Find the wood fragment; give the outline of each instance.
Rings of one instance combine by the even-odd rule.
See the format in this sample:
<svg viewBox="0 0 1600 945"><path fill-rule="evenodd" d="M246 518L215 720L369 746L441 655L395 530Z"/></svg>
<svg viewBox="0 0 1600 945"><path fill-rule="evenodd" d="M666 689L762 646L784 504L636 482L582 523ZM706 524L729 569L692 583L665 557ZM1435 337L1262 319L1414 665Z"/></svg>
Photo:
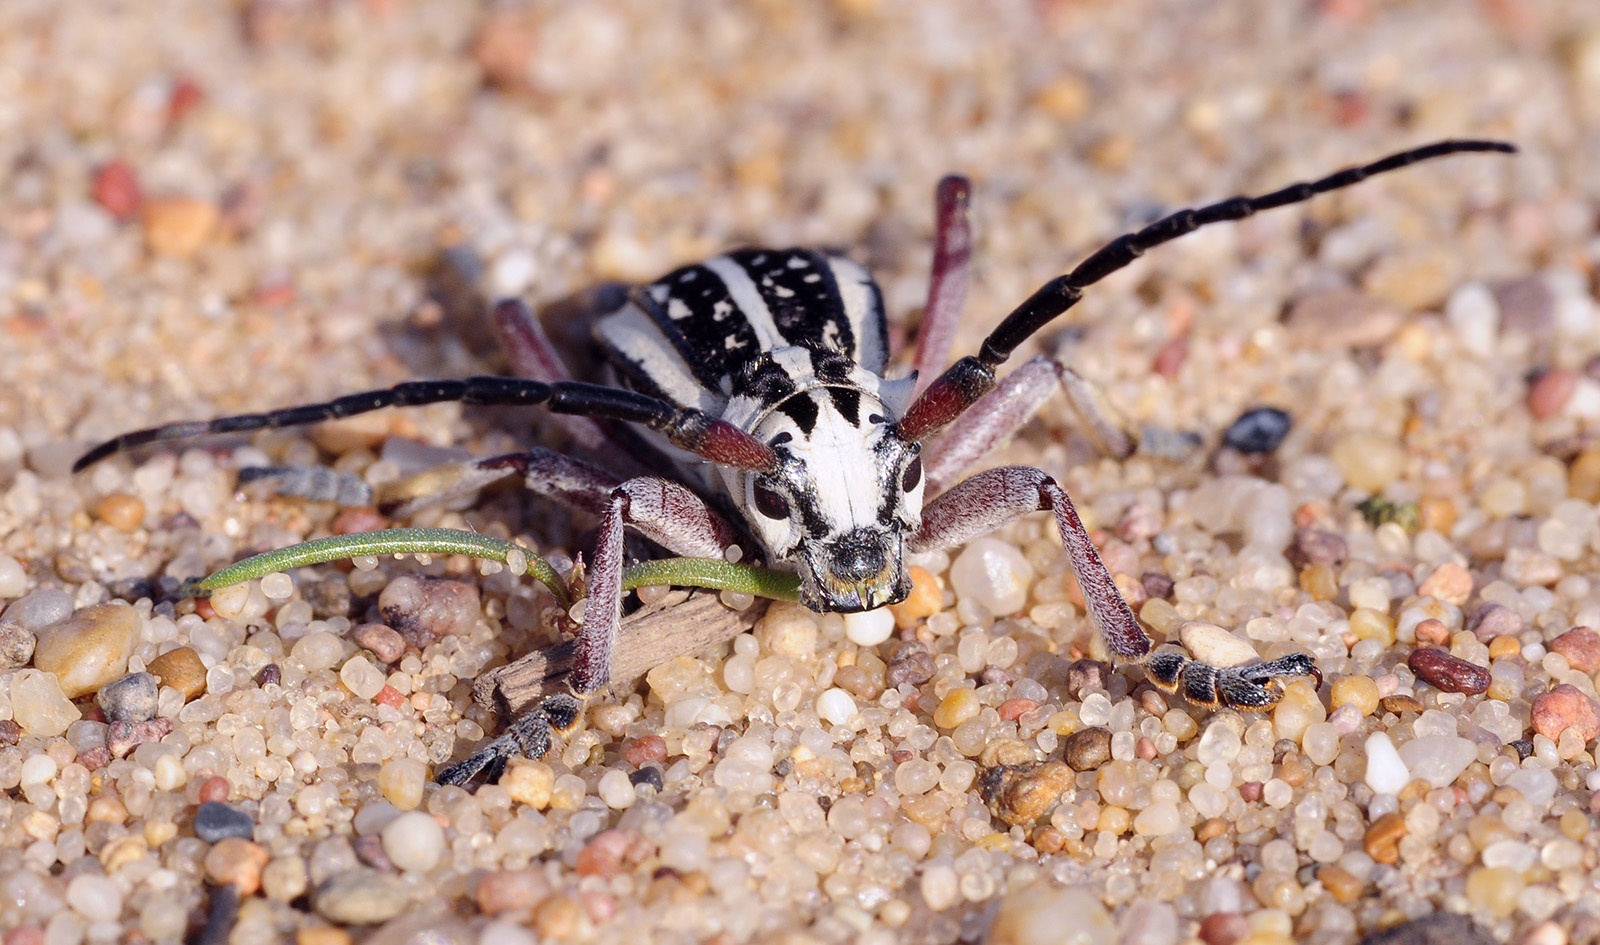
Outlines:
<svg viewBox="0 0 1600 945"><path fill-rule="evenodd" d="M724 607L715 593L694 593L674 590L659 601L623 618L612 660L613 685L628 685L657 665L683 655L690 655L726 642L751 629L767 609L769 602L760 599L741 612ZM542 697L565 689L564 679L572 669L576 640L565 641L527 654L513 662L480 675L474 684L474 699L480 706L498 712L503 720L515 717Z"/></svg>

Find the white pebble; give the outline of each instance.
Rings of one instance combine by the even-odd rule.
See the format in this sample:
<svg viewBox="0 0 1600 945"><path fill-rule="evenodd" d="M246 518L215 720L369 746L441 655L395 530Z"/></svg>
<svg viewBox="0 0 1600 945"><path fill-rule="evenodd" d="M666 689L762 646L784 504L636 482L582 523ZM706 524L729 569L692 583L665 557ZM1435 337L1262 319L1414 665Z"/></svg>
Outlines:
<svg viewBox="0 0 1600 945"><path fill-rule="evenodd" d="M971 541L952 563L949 574L951 585L959 599L971 598L992 614L1002 616L1016 613L1025 605L1034 575L1033 569L1019 549L998 539L985 537Z"/></svg>
<svg viewBox="0 0 1600 945"><path fill-rule="evenodd" d="M1399 747L1398 756L1405 765L1410 778L1426 780L1432 787L1439 788L1448 786L1477 759L1477 746L1473 741L1450 734L1428 734L1412 740Z"/></svg>
<svg viewBox="0 0 1600 945"><path fill-rule="evenodd" d="M264 595L272 600L286 600L293 595L293 583L287 574L276 572L263 576L260 580L260 587Z"/></svg>
<svg viewBox="0 0 1600 945"><path fill-rule="evenodd" d="M41 784L47 784L55 778L59 770L56 762L49 754L33 754L22 764L19 784L24 787Z"/></svg>
<svg viewBox="0 0 1600 945"><path fill-rule="evenodd" d="M401 870L424 872L433 868L439 861L445 850L444 832L432 815L421 811L411 811L395 817L383 830L381 834L385 853L393 864Z"/></svg>
<svg viewBox="0 0 1600 945"><path fill-rule="evenodd" d="M218 616L228 620L235 619L242 614L249 599L251 586L251 582L242 582L219 589L212 593L209 598L212 608Z"/></svg>
<svg viewBox="0 0 1600 945"><path fill-rule="evenodd" d="M1463 350L1482 359L1493 354L1500 321L1498 306L1491 292L1483 284L1474 282L1463 285L1454 292L1446 303L1445 312L1446 321L1455 332Z"/></svg>
<svg viewBox="0 0 1600 945"><path fill-rule="evenodd" d="M1221 627L1204 622L1189 622L1180 627L1179 636L1183 645L1196 660L1216 667L1229 667L1242 665L1260 658L1253 646Z"/></svg>
<svg viewBox="0 0 1600 945"><path fill-rule="evenodd" d="M856 704L849 692L839 688L830 688L819 696L816 702L816 710L819 717L830 724L843 725L858 712Z"/></svg>
<svg viewBox="0 0 1600 945"><path fill-rule="evenodd" d="M83 873L74 878L67 886L66 897L68 902L76 912L92 922L114 922L120 917L123 903L123 895L116 883L106 877L89 873Z"/></svg>
<svg viewBox="0 0 1600 945"><path fill-rule="evenodd" d="M1379 732L1370 736L1365 743L1367 763L1364 780L1376 794L1397 795L1411 780L1409 771L1387 734Z"/></svg>
<svg viewBox="0 0 1600 945"><path fill-rule="evenodd" d="M893 632L895 625L894 615L886 607L868 611L844 614L845 637L858 646L867 647L875 646L887 640Z"/></svg>
<svg viewBox="0 0 1600 945"><path fill-rule="evenodd" d="M317 631L306 635L296 642L291 651L291 655L298 660L305 669L312 672L323 669L329 669L336 665L343 654L345 644L338 636L326 631Z"/></svg>
<svg viewBox="0 0 1600 945"><path fill-rule="evenodd" d="M597 792L600 799L613 809L624 809L632 805L637 796L635 786L624 771L613 769L601 777L597 786Z"/></svg>
<svg viewBox="0 0 1600 945"><path fill-rule="evenodd" d="M13 557L6 555L0 555L0 599L11 599L21 596L26 588L26 576L19 562Z"/></svg>
<svg viewBox="0 0 1600 945"><path fill-rule="evenodd" d="M943 864L927 867L923 873L920 883L920 891L924 900L932 911L941 911L955 905L959 896L959 881L954 869L950 866Z"/></svg>
<svg viewBox="0 0 1600 945"><path fill-rule="evenodd" d="M372 665L364 656L357 655L349 659L340 670L340 679L359 699L368 700L375 698L387 682L386 674Z"/></svg>

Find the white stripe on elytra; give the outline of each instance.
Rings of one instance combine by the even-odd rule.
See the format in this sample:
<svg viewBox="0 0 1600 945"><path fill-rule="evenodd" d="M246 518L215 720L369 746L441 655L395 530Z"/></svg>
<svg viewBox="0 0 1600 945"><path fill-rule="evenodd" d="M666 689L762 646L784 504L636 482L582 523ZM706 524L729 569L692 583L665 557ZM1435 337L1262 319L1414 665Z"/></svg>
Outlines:
<svg viewBox="0 0 1600 945"><path fill-rule="evenodd" d="M761 351L769 351L787 343L776 327L772 314L763 300L758 289L744 268L727 256L717 256L701 264L722 280L736 305L751 327ZM746 352L747 356L753 357L755 352Z"/></svg>
<svg viewBox="0 0 1600 945"><path fill-rule="evenodd" d="M837 285L845 313L856 342L855 361L875 374L882 374L887 365L888 355L882 344L883 335L882 312L878 310L874 293L870 291L871 276L864 267L845 257L830 254L827 259Z"/></svg>

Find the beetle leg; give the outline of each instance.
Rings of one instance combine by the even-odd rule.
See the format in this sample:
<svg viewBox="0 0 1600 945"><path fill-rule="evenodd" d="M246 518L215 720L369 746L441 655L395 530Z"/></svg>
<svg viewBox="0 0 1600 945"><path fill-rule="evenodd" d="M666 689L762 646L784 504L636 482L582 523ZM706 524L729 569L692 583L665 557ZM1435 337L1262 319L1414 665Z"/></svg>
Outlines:
<svg viewBox="0 0 1600 945"><path fill-rule="evenodd" d="M925 451L924 458L929 494L936 495L954 483L963 473L1023 427L1058 389L1064 391L1076 413L1081 417L1101 449L1114 458L1125 458L1133 453L1137 445L1118 423L1096 386L1054 358L1039 356L1020 366L964 413Z"/></svg>
<svg viewBox="0 0 1600 945"><path fill-rule="evenodd" d="M1155 684L1168 691L1182 690L1190 700L1205 705L1225 704L1246 709L1265 709L1277 703L1283 693L1277 677L1305 675L1321 679L1312 658L1298 653L1265 663L1222 668L1191 660L1175 647L1153 648L1153 641L1134 617L1090 539L1068 494L1044 472L1028 467L1012 466L987 470L960 483L925 507L922 526L908 545L914 551L927 551L953 546L993 530L1027 513L1049 508L1055 515L1059 532L1086 603L1091 621L1116 660L1141 664Z"/></svg>
<svg viewBox="0 0 1600 945"><path fill-rule="evenodd" d="M735 543L734 531L698 497L680 484L653 477L640 477L621 483L604 494L597 545L587 573L588 592L576 641L573 666L567 681L572 692L549 696L510 722L505 732L462 761L439 773L439 783L462 784L484 771L489 781L495 781L512 754L539 757L549 751L551 730L565 731L581 718L585 704L612 682L612 659L621 620L624 566L623 529L630 527L680 555L721 558L729 545ZM548 476L552 471L548 464L527 473L531 489L535 473ZM591 503L599 497L590 492L582 498ZM501 460L530 457L534 454L516 454ZM576 461L550 454L568 464Z"/></svg>
<svg viewBox="0 0 1600 945"><path fill-rule="evenodd" d="M940 180L935 192L935 231L927 303L917 331L917 342L913 365L919 379L918 390L926 386L946 367L950 350L958 327L970 277L971 237L970 208L971 184L964 176L950 175Z"/></svg>

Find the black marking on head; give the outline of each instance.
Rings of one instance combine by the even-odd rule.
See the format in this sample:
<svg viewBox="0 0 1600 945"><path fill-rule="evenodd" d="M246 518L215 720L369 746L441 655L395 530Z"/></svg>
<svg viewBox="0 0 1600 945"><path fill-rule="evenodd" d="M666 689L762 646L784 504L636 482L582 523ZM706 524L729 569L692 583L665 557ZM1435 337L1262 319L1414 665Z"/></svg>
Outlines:
<svg viewBox="0 0 1600 945"><path fill-rule="evenodd" d="M793 440L793 435L788 431L783 431L774 436L769 442L769 445L775 449L788 443Z"/></svg>
<svg viewBox="0 0 1600 945"><path fill-rule="evenodd" d="M853 426L859 426L859 418L861 399L860 391L852 388L836 387L831 387L826 389L831 396L834 406L843 418Z"/></svg>
<svg viewBox="0 0 1600 945"><path fill-rule="evenodd" d="M787 398L775 408L789 417L794 422L804 435L809 436L815 429L819 415L817 404L809 396L799 395Z"/></svg>
<svg viewBox="0 0 1600 945"><path fill-rule="evenodd" d="M883 537L880 533L859 528L843 534L828 547L826 565L831 573L842 582L857 583L869 581L882 572L887 563L888 549L884 546Z"/></svg>
<svg viewBox="0 0 1600 945"><path fill-rule="evenodd" d="M769 310L777 330L789 343L816 351L833 350L854 355L857 345L835 280L825 257L817 251L797 248L785 250L747 250L730 253L729 258L744 268ZM821 279L808 279L819 274Z"/></svg>

